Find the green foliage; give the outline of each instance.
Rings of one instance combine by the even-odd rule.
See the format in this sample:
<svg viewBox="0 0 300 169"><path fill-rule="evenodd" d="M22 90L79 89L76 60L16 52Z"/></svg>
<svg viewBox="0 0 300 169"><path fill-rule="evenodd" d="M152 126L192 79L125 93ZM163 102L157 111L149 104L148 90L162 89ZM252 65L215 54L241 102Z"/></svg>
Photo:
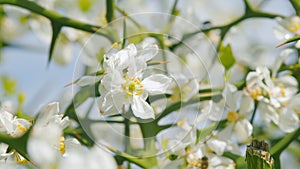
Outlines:
<svg viewBox="0 0 300 169"><path fill-rule="evenodd" d="M219 56L220 54L220 61L225 68L227 70L228 70L234 65L235 61L235 60L230 44L226 45L228 46L223 46L223 44L221 44L220 47Z"/></svg>

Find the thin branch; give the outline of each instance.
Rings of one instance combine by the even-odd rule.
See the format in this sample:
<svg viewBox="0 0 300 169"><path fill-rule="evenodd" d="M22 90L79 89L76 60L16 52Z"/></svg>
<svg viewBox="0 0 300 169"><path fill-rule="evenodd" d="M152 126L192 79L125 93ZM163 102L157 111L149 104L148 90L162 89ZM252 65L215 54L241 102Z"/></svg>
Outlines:
<svg viewBox="0 0 300 169"><path fill-rule="evenodd" d="M96 33L101 35L105 37L111 41L113 43L114 39L108 35L103 32L99 31L102 27L85 23L80 21L76 20L63 16L56 12L51 10L49 10L39 5L32 1L26 0L0 0L0 4L5 4L17 6L28 10L32 12L48 18L50 21L58 23L63 26L69 27L88 32L92 33Z"/></svg>

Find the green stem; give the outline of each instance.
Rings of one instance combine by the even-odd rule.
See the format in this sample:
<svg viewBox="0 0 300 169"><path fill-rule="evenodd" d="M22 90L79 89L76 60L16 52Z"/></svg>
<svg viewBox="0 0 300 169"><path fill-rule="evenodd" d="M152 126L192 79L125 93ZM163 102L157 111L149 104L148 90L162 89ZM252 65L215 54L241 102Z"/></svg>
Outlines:
<svg viewBox="0 0 300 169"><path fill-rule="evenodd" d="M106 19L109 24L111 21L112 21L114 13L114 0L106 0Z"/></svg>
<svg viewBox="0 0 300 169"><path fill-rule="evenodd" d="M247 19L252 18L268 18L272 19L276 17L284 17L284 16L277 14L273 14L259 11L251 8L247 1L243 1L245 2L246 10L244 15L236 20L225 25L220 26L216 26L208 28L198 30L194 32L184 35L181 41L171 46L170 49L173 50L177 47L181 45L183 42L184 41L190 38L199 33L206 33L212 30L220 29L221 31L221 41L225 37L227 33L230 29L232 27Z"/></svg>
<svg viewBox="0 0 300 169"><path fill-rule="evenodd" d="M281 167L280 160L280 156L283 151L288 147L293 140L297 139L300 134L300 128L297 129L297 130L291 133L290 133L284 137L270 149L270 153L273 157L275 162L275 169L280 169Z"/></svg>
<svg viewBox="0 0 300 169"><path fill-rule="evenodd" d="M297 129L297 130L293 132L288 134L284 137L277 143L272 147L270 151L271 155L278 155L278 154L280 155L283 150L285 150L294 139L298 139L297 138L300 134L300 128Z"/></svg>
<svg viewBox="0 0 300 169"><path fill-rule="evenodd" d="M102 27L98 26L89 24L76 20L63 16L54 11L49 10L39 5L32 1L26 0L0 0L0 4L7 4L17 6L28 10L34 13L38 14L47 18L51 21L58 23L63 26L69 27L73 28L92 33L96 33L101 35L105 37L111 41L113 43L114 39L103 32L99 31L98 30Z"/></svg>
<svg viewBox="0 0 300 169"><path fill-rule="evenodd" d="M256 99L255 102L253 113L250 120L250 122L253 126L253 123L257 110L258 105L258 101Z"/></svg>
<svg viewBox="0 0 300 169"><path fill-rule="evenodd" d="M130 149L130 121L126 118L124 118L124 127L125 125L124 130L125 140L124 138L125 144L124 142L125 148L125 152L128 152Z"/></svg>
<svg viewBox="0 0 300 169"><path fill-rule="evenodd" d="M114 6L116 10L122 14L123 15L127 17L137 28L141 29L142 27L137 21L130 16L123 10L115 4Z"/></svg>

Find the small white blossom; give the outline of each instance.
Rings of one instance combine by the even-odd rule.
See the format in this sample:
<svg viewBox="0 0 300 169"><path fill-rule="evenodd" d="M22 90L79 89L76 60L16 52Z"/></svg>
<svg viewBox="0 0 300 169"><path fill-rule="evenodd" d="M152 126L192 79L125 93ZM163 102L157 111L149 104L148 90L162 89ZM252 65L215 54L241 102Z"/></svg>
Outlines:
<svg viewBox="0 0 300 169"><path fill-rule="evenodd" d="M155 118L155 114L153 109L146 101L147 95L160 94L165 93L165 92L169 86L171 79L165 75L161 74L153 74L147 77L144 77L144 72L147 67L147 62L155 56L157 52L157 45L145 44L143 42L141 49L139 50L132 44L128 45L125 49L118 51L114 50L106 55L104 63L104 68L107 73L101 81L100 89L101 96L99 100L98 99L98 104L102 113L107 114L117 113L121 111L122 107L126 105L130 105L134 115L142 119ZM124 74L123 72L127 72Z"/></svg>

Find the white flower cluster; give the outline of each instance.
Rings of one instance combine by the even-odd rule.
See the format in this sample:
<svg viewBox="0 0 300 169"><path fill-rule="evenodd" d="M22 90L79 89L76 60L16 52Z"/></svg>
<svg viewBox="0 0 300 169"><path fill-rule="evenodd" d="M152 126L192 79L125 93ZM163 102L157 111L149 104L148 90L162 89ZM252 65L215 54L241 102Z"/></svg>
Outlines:
<svg viewBox="0 0 300 169"><path fill-rule="evenodd" d="M146 40L138 46L130 44L124 49L120 50L112 49L104 56L105 58L103 66L106 74L101 81L99 89L101 96L98 103L101 113L106 114L111 114L122 113L124 107L130 106L134 115L142 119L155 118L155 113L152 107L146 101L148 95L161 94L165 94L172 79L163 74L159 74L155 73L148 76L146 75L147 67L147 62L151 60L158 52L158 46Z"/></svg>
<svg viewBox="0 0 300 169"><path fill-rule="evenodd" d="M17 150L9 148L8 144L0 143L0 166L7 168L15 168L20 164L30 167L35 167L43 169L55 168L58 169L63 169L71 167L76 169L87 168L91 169L98 168L108 168L115 169L116 165L115 161L111 155L103 150L99 147L95 146L91 148L88 148L80 144L80 143L77 139L70 137L65 138L63 131L70 124L70 120L66 117L63 118L63 114L59 114L59 106L57 102L55 102L47 105L42 108L36 121L32 124L28 121L22 118L18 118L12 114L4 110L0 110L0 128L1 134L7 134L8 137L17 138L23 135L24 133L29 132L29 137L26 145L20 142L18 146L25 146L27 158L23 157ZM30 161L27 161L29 157Z"/></svg>

